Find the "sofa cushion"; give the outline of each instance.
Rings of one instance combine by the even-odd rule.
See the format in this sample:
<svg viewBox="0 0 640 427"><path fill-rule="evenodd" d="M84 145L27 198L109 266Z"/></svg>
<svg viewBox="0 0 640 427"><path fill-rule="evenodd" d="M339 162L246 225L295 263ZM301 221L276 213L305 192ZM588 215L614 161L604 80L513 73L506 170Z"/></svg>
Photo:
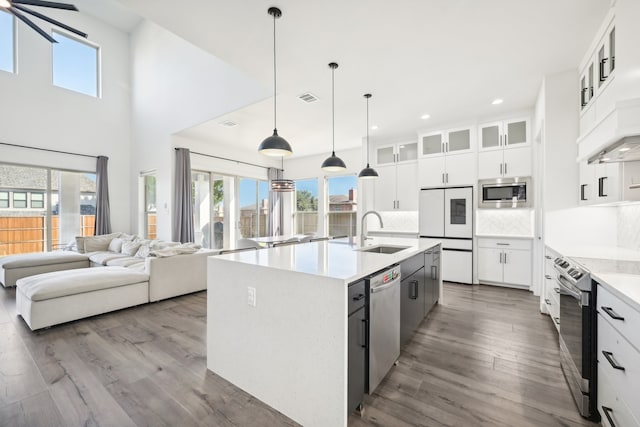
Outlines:
<svg viewBox="0 0 640 427"><path fill-rule="evenodd" d="M74 262L87 260L89 258L85 255L67 251L56 251L54 252L36 253L12 255L0 257L0 267L5 269L14 268L20 268Z"/></svg>
<svg viewBox="0 0 640 427"><path fill-rule="evenodd" d="M142 263L144 266L145 260L140 258L128 256L124 256L122 257L109 259L106 263L107 266L114 266L129 267L135 264Z"/></svg>
<svg viewBox="0 0 640 427"><path fill-rule="evenodd" d="M103 251L107 251L110 243L116 237L113 235L103 235L101 236L87 237L84 241L84 247L85 253L90 252Z"/></svg>
<svg viewBox="0 0 640 427"><path fill-rule="evenodd" d="M151 245L149 244L142 244L137 251L134 256L138 258L144 258L148 256L151 250Z"/></svg>
<svg viewBox="0 0 640 427"><path fill-rule="evenodd" d="M110 260L122 258L127 258L128 256L121 253L117 253L105 251L96 252L89 254L89 258L94 264L105 265L109 265L108 263Z"/></svg>
<svg viewBox="0 0 640 427"><path fill-rule="evenodd" d="M124 241L125 240L120 237L111 240L107 249L110 252L120 253L122 248L122 245Z"/></svg>
<svg viewBox="0 0 640 427"><path fill-rule="evenodd" d="M128 256L134 256L138 250L141 245L140 243L136 241L131 241L133 242L125 242L123 243L121 253Z"/></svg>
<svg viewBox="0 0 640 427"><path fill-rule="evenodd" d="M111 288L149 281L149 275L122 267L109 267L92 268L62 271L42 274L19 279L16 284L19 290L32 301L39 301Z"/></svg>

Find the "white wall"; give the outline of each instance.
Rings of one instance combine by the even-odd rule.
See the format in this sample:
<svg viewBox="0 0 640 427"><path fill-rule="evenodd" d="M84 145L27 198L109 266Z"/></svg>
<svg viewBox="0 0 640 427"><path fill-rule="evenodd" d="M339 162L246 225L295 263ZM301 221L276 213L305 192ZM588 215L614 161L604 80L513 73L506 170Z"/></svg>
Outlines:
<svg viewBox="0 0 640 427"><path fill-rule="evenodd" d="M79 13L67 13L48 10L47 15L87 32L90 40L101 47L102 95L99 99L57 87L52 85L52 45L34 31L22 23L17 24L18 53L17 74L0 72L0 115L2 122L0 137L1 142L95 155L109 156L110 199L112 228L119 231L130 231L130 162L129 158L130 140L130 87L129 40L128 35L93 18ZM96 171L95 159L0 146L0 161L29 165L34 165L85 171ZM48 33L51 28L43 21L37 22Z"/></svg>
<svg viewBox="0 0 640 427"><path fill-rule="evenodd" d="M619 206L617 209L617 232L618 246L630 249L639 250L640 252L640 204L631 204L633 205Z"/></svg>
<svg viewBox="0 0 640 427"><path fill-rule="evenodd" d="M174 149L172 134L258 101L268 96L270 91L220 60L151 22L143 21L131 36L133 97L132 160L130 175L133 183L141 171L155 170L157 178L158 238L171 239L171 231ZM221 147L212 144L200 151L216 155L222 151ZM244 153L235 150L232 157L244 159ZM136 190L132 195L132 206L136 206L138 195ZM137 213L131 212L132 221L137 229ZM267 165L271 161L263 157L255 161Z"/></svg>

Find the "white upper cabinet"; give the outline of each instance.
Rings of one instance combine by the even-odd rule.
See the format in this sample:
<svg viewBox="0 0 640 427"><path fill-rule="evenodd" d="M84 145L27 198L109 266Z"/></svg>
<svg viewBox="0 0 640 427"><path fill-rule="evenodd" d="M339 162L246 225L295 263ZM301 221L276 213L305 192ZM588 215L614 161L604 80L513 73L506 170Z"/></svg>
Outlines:
<svg viewBox="0 0 640 427"><path fill-rule="evenodd" d="M375 149L375 164L379 166L405 162L415 162L418 157L418 142L408 142L406 143L400 143L378 147Z"/></svg>
<svg viewBox="0 0 640 427"><path fill-rule="evenodd" d="M517 147L526 145L530 145L530 139L529 118L517 119L488 123L479 126L480 151L500 149L507 149L511 147Z"/></svg>
<svg viewBox="0 0 640 427"><path fill-rule="evenodd" d="M378 176L374 185L374 206L376 210L385 211L395 210L412 211L418 209L418 167L417 163L418 153L418 143L414 141L378 147L375 150L376 169Z"/></svg>
<svg viewBox="0 0 640 427"><path fill-rule="evenodd" d="M475 149L472 139L472 130L469 126L464 128L454 129L432 132L420 135L421 149L421 157L436 157L451 154L459 154L467 152L471 152Z"/></svg>
<svg viewBox="0 0 640 427"><path fill-rule="evenodd" d="M585 161L580 163L579 195L579 201L580 205L597 205L614 204L620 202L640 201L640 189L634 189L634 185L640 183L640 162L607 163L590 165Z"/></svg>

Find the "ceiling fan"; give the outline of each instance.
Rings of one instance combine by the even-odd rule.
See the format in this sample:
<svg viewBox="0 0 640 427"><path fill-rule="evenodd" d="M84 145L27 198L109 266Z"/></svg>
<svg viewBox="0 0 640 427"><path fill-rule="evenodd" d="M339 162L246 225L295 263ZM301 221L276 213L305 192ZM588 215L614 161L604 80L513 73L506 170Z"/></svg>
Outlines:
<svg viewBox="0 0 640 427"><path fill-rule="evenodd" d="M23 13L26 13L85 38L87 38L87 34L42 14L25 6L25 5L67 10L79 11L74 5L70 4L39 0L0 0L0 10L5 10L13 15L22 21L46 39L52 43L58 42L46 32L39 27Z"/></svg>

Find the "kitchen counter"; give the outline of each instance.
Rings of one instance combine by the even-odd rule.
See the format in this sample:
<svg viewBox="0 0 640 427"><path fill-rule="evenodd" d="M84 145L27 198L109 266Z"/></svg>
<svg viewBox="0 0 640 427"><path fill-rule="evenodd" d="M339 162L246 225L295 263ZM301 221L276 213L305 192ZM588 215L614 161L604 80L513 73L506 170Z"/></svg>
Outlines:
<svg viewBox="0 0 640 427"><path fill-rule="evenodd" d="M388 245L408 247L394 254L369 253L358 251L359 246L346 239L306 243L209 257L207 279L207 368L301 424L307 426L347 426L348 354L348 284L439 245L439 240L377 237L366 242L366 246Z"/></svg>
<svg viewBox="0 0 640 427"><path fill-rule="evenodd" d="M640 251L625 248L615 247L587 246L551 245L546 245L564 256L569 257L590 272L592 277L599 283L640 312Z"/></svg>
<svg viewBox="0 0 640 427"><path fill-rule="evenodd" d="M487 238L518 239L533 240L535 236L529 235L517 235L495 234L476 234L475 236L479 238Z"/></svg>
<svg viewBox="0 0 640 427"><path fill-rule="evenodd" d="M418 253L423 252L439 244L440 240L434 239L376 237L366 241L365 247L384 245L401 247L405 246L409 247L393 254L362 252L359 244L347 239L330 240L303 244L281 246L266 250L249 251L216 256L216 261L229 261L265 267L284 271L342 280L347 284L381 270L393 264L398 263Z"/></svg>

